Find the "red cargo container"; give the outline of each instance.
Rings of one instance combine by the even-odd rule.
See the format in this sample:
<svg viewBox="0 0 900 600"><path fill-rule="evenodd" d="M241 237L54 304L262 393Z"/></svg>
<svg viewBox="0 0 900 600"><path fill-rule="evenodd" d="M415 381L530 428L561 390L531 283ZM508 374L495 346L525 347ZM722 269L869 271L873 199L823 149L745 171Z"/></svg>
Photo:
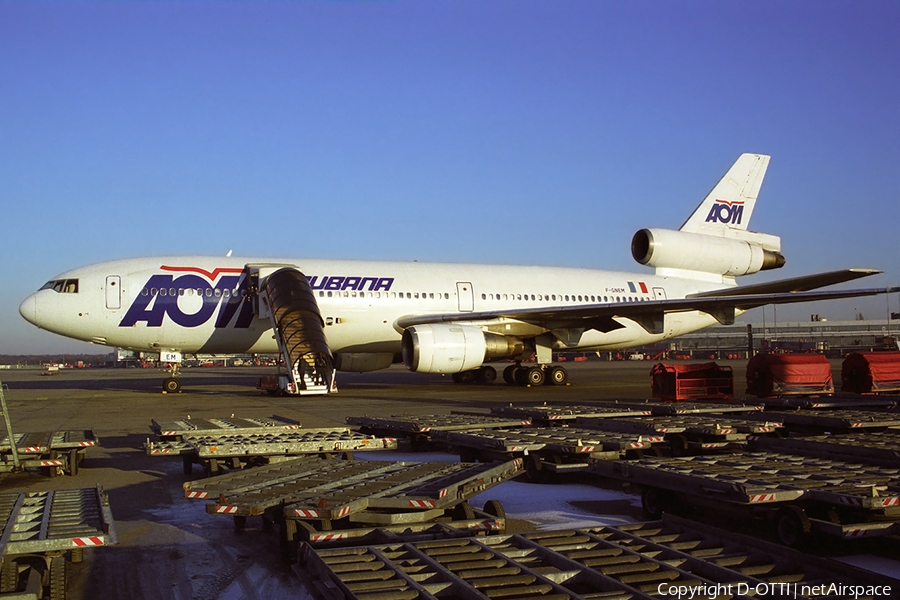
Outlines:
<svg viewBox="0 0 900 600"><path fill-rule="evenodd" d="M833 395L834 388L830 362L822 355L816 354L757 354L748 361L746 378L747 382L747 393L760 397L771 397L793 395Z"/></svg>
<svg viewBox="0 0 900 600"><path fill-rule="evenodd" d="M863 394L876 393L894 393L900 391L900 352L886 352L852 353L842 363L841 379L842 383L841 390L843 391Z"/></svg>
<svg viewBox="0 0 900 600"><path fill-rule="evenodd" d="M713 399L730 398L734 396L733 371L731 367L723 366L712 363L671 365L660 363L656 364L651 371L651 382L652 396L666 402L701 399Z"/></svg>

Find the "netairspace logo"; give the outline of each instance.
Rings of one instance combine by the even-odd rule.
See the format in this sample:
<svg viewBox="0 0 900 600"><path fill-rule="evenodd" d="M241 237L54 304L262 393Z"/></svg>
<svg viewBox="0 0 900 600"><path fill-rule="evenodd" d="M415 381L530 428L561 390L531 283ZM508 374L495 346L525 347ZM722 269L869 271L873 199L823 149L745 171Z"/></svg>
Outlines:
<svg viewBox="0 0 900 600"><path fill-rule="evenodd" d="M892 586L850 585L835 583L814 585L786 583L770 583L748 584L750 583L700 585L690 586L660 583L656 592L661 596L687 600L700 599L714 600L721 597L746 596L766 596L770 595L793 598L828 596L838 596L850 598L871 597L891 597Z"/></svg>

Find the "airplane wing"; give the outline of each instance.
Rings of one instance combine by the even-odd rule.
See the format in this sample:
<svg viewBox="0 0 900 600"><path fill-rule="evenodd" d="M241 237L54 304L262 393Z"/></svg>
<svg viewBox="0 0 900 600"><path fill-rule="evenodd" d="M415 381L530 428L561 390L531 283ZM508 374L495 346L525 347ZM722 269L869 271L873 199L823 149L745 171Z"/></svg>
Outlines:
<svg viewBox="0 0 900 600"><path fill-rule="evenodd" d="M801 289L826 285L880 273L872 270L849 270L791 279L744 287L733 288L693 295L682 299L649 300L642 302L567 306L425 315L410 315L399 318L395 324L400 329L423 324L462 322L488 325L506 320L515 320L534 325L545 330L594 329L605 333L624 327L617 319L624 318L635 321L651 334L664 333L664 317L667 313L699 311L712 315L720 324L727 325L734 323L736 311L743 311L770 304L784 304L875 295L900 291L900 288L877 288L831 291L789 291L794 288Z"/></svg>

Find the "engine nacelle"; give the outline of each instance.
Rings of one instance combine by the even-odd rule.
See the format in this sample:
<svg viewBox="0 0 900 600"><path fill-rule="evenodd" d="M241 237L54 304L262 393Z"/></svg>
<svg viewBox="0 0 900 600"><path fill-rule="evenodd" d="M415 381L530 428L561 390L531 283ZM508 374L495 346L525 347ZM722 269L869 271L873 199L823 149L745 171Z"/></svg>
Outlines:
<svg viewBox="0 0 900 600"><path fill-rule="evenodd" d="M388 368L393 364L394 360L395 354L391 353L337 353L335 356L335 369L339 371L348 372L369 372Z"/></svg>
<svg viewBox="0 0 900 600"><path fill-rule="evenodd" d="M404 363L408 369L415 372L436 373L457 373L478 368L487 360L518 356L525 352L524 343L517 339L490 333L470 325L442 324L409 326L403 333L402 342L402 352Z"/></svg>
<svg viewBox="0 0 900 600"><path fill-rule="evenodd" d="M642 229L635 234L632 240L632 254L636 261L646 266L704 272L728 276L738 276L781 267L786 263L780 252L780 241L777 237L747 232L742 233L748 240L660 229Z"/></svg>

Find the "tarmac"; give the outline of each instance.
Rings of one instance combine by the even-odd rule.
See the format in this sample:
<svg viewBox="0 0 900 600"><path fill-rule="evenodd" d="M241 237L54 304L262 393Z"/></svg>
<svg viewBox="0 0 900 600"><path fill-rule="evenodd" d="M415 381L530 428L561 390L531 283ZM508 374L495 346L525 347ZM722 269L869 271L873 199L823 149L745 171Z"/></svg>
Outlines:
<svg viewBox="0 0 900 600"><path fill-rule="evenodd" d="M343 426L347 416L448 413L452 410L486 410L499 404L582 403L594 400L650 397L650 361L592 362L568 363L570 385L525 388L497 383L490 385L455 385L449 376L411 374L401 367L365 374L338 374L339 394L325 397L273 397L254 389L258 377L275 372L273 368L244 367L184 369L182 394L163 394L160 387L166 373L157 369L68 369L50 377L33 370L0 371L14 432L92 429L102 444L89 450L76 476L48 477L45 471L0 475L0 491L35 491L102 486L108 493L119 541L116 546L86 550L83 562L67 564L67 599L74 600L105 598L200 600L310 598L300 582L283 564L276 533L251 520L246 530L236 531L230 519L206 514L202 503L183 499L182 482L204 476L198 466L191 475L183 474L181 460L146 456L141 446L151 435L150 422L189 418L256 417L283 416L298 421L305 427ZM735 390L744 390L744 361L719 361L734 368Z"/></svg>

